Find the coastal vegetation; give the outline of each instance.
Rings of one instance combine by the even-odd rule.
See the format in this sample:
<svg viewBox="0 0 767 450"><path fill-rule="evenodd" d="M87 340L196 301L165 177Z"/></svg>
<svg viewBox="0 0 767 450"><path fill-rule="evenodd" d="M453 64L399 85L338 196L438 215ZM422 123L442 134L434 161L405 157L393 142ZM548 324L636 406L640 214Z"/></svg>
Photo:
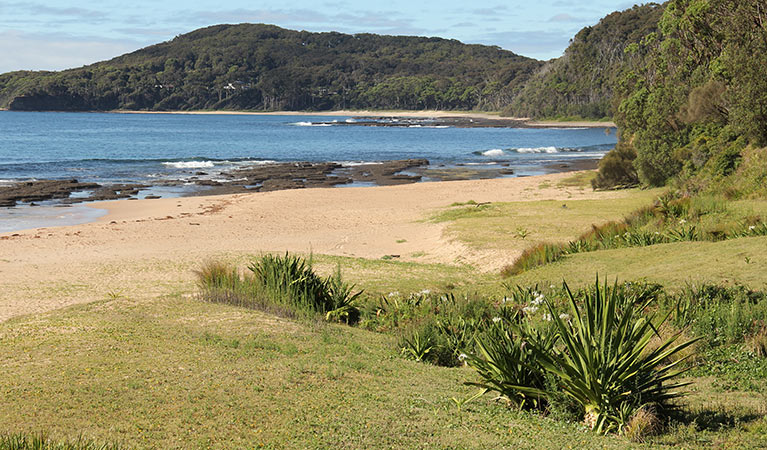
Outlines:
<svg viewBox="0 0 767 450"><path fill-rule="evenodd" d="M493 46L469 45L446 39L365 34L319 33L288 30L265 24L238 24L207 27L111 60L60 72L14 72L0 75L0 107L24 110L274 110L389 109L408 110L417 109L501 110L541 62Z"/></svg>
<svg viewBox="0 0 767 450"><path fill-rule="evenodd" d="M619 82L634 60L643 58L643 53L633 50L649 35L658 31L658 23L664 7L656 3L647 3L622 11L616 11L601 19L599 23L580 30L572 39L563 56L547 62L528 80L520 91L504 109L505 114L518 117L547 118L584 118L588 119L611 118L614 114L613 93Z"/></svg>
<svg viewBox="0 0 767 450"><path fill-rule="evenodd" d="M174 282L116 276L92 285L66 285L57 289L102 290L104 299L39 315L13 318L0 324L3 408L0 414L0 448L341 447L531 447L628 448L650 446L767 448L767 246L765 79L759 75L767 54L764 5L754 0L672 0L663 6L649 5L606 20L598 34L632 16L643 20L622 51L627 65L603 79L620 87L615 110L622 140L593 177L580 174L547 188L566 193L590 187L643 186L610 193L597 200L545 200L493 203L461 200L423 217L472 250L519 256L503 273L483 271L464 263L428 264L411 261L304 254L223 254L210 261L154 261L128 267L130 274L172 270ZM153 97L124 97L146 108L194 108L183 96ZM598 89L587 101L565 96L584 110L565 110L567 114L610 111ZM200 31L200 38L247 29L291 37L293 32L255 25L251 28L226 27ZM87 96L60 84L70 110ZM238 107L235 94L223 93L209 108ZM5 89L25 89L25 78L5 75ZM301 43L334 48L309 32ZM586 33L575 41L573 56L591 41ZM136 55L165 55L165 43ZM290 100L282 97L269 107L287 107L304 93ZM42 89L23 102L48 101ZM43 288L26 284L19 288L39 295ZM88 269L118 272L107 264ZM358 39L330 33L325 39ZM417 39L413 43L459 44ZM193 43L194 33L177 39Z"/></svg>
<svg viewBox="0 0 767 450"><path fill-rule="evenodd" d="M767 59L767 32L764 7L759 0L672 0L667 3L657 32L651 33L641 43L628 47L627 51L636 55L618 83L615 120L620 129L619 147L603 161L595 186L603 188L626 183L627 175L635 173L634 181L649 186L659 186L673 181L680 190L691 193L710 190L725 191L730 198L764 194L764 147L767 143L767 113L767 86L763 72Z"/></svg>

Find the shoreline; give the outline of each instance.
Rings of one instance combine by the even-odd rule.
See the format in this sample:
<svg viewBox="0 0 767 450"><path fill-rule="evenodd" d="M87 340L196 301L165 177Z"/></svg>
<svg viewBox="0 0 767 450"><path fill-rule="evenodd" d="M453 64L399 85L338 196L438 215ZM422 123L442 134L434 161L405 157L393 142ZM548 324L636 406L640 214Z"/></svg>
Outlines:
<svg viewBox="0 0 767 450"><path fill-rule="evenodd" d="M266 193L101 202L91 207L107 210L107 214L90 223L69 226L38 228L10 233L0 233L4 256L0 261L5 293L0 300L0 322L18 315L39 313L72 305L100 300L109 292L165 293L169 286L180 289L193 283L193 272L203 260L222 258L240 258L264 252L286 252L311 253L353 258L380 259L387 255L400 255L396 260L430 264L471 265L482 272L494 271L516 258L515 252L490 249L477 249L455 239L449 232L448 223L435 223L427 218L456 202L492 202L593 199L618 197L622 192L601 192L559 185L574 173L560 173L538 176L481 180L435 182L366 188L322 188L275 191Z"/></svg>
<svg viewBox="0 0 767 450"><path fill-rule="evenodd" d="M358 117L399 117L418 118L422 117L437 118L472 118L490 120L507 121L511 124L516 123L522 123L528 127L545 128L616 128L615 122L585 121L538 121L527 118L505 117L499 113L483 112L471 112L432 110L408 111L342 110L332 111L266 111L262 112L254 111L149 111L127 110L112 110L104 112L114 114L164 114L187 115L243 115L266 116L314 116L337 117L351 116Z"/></svg>
<svg viewBox="0 0 767 450"><path fill-rule="evenodd" d="M580 159L571 161L545 164L540 167L545 173L533 175L517 174L507 169L488 169L484 176L473 173L473 169L458 167L443 173L437 168L430 169L426 160L393 161L388 165L354 166L348 180L338 174L330 176L324 175L322 169L326 164L319 164L316 169L309 165L301 176L306 178L306 182L296 183L293 164L276 164L275 167L288 168L290 177L284 179L278 171L273 173L268 166L258 166L250 170L260 179L266 177L257 189L234 183L230 185L220 184L199 184L196 189L177 195L159 195L154 189L162 185L99 186L94 192L106 192L103 197L88 198L74 195L79 192L77 186L91 186L74 180L38 180L34 186L24 186L32 190L31 198L11 197L12 201L0 195L0 211L9 208L12 213L0 223L0 235L36 229L93 223L96 216L83 212L82 207L101 209L103 204L115 201L138 201L220 196L225 195L245 195L294 190L377 188L395 185L415 185L461 181L497 180L555 175L595 170L600 159ZM411 170L410 174L397 175L403 170ZM140 190L144 190L151 194L139 195ZM414 169L414 164L427 164ZM62 193L72 186L68 195ZM251 185L259 180L244 182ZM21 186L33 183L19 182ZM431 174L429 169L439 173ZM241 175L250 178L246 173ZM426 178L436 176L442 178Z"/></svg>

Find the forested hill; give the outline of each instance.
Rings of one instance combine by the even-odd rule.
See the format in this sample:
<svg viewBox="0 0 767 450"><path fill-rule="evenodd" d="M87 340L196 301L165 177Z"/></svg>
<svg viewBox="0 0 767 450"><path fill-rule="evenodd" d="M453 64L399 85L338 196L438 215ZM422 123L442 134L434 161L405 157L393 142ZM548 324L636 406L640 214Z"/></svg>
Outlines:
<svg viewBox="0 0 767 450"><path fill-rule="evenodd" d="M594 26L585 28L576 34L563 56L547 63L527 82L525 87L506 109L507 114L519 117L543 117L574 116L588 118L612 117L613 113L613 93L619 80L628 69L630 62L643 59L646 47L639 44L658 31L658 24L664 8L655 2L618 12L611 13Z"/></svg>
<svg viewBox="0 0 767 450"><path fill-rule="evenodd" d="M296 110L321 110L345 108L412 109L473 109L500 110L510 103L523 84L543 63L493 46L467 45L457 41L438 38L299 32L261 24L238 24L207 27L108 61L60 72L14 72L0 75L0 107L22 110L188 110L211 109Z"/></svg>

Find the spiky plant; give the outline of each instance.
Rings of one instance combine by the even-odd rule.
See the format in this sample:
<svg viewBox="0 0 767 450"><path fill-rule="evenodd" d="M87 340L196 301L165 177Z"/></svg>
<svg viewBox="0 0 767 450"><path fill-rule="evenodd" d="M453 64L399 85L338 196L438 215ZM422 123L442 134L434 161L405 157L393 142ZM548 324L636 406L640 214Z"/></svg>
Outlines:
<svg viewBox="0 0 767 450"><path fill-rule="evenodd" d="M465 383L491 391L496 392L510 404L523 409L537 408L542 409L546 404L547 393L545 389L545 373L532 349L550 351L554 343L554 333L541 333L530 325L530 322L515 315L512 321L502 320L495 321L487 333L476 338L476 354L468 357L467 364L477 370L482 381Z"/></svg>
<svg viewBox="0 0 767 450"><path fill-rule="evenodd" d="M674 408L673 401L681 395L679 389L688 383L673 383L673 379L685 371L681 366L686 357L670 363L671 357L694 343L697 339L675 345L678 334L672 335L656 348L650 349L648 345L667 316L656 322L654 315L647 310L654 296L639 305L633 304L634 297L625 295L618 287L600 286L598 278L594 289L585 292L580 307L576 298L565 284L570 311L569 320L557 315L553 305L547 298L545 301L561 344L551 349L532 343L535 359L544 369L558 377L560 389L582 405L586 423L595 431L602 433L621 429L633 412L645 405L653 405L660 414L666 414ZM521 388L531 394L546 394L538 389Z"/></svg>

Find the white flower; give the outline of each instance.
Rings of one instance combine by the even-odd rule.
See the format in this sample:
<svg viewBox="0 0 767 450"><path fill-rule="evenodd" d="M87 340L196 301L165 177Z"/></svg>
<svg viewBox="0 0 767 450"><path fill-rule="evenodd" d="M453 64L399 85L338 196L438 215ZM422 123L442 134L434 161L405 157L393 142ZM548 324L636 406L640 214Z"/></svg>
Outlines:
<svg viewBox="0 0 767 450"><path fill-rule="evenodd" d="M749 226L749 231L752 231L757 227L753 225L751 226Z"/></svg>
<svg viewBox="0 0 767 450"><path fill-rule="evenodd" d="M526 314L531 315L535 313L538 309L538 307L536 306L527 306L523 308L523 310Z"/></svg>
<svg viewBox="0 0 767 450"><path fill-rule="evenodd" d="M549 286L551 290L552 289L554 289L557 287L553 284Z"/></svg>
<svg viewBox="0 0 767 450"><path fill-rule="evenodd" d="M462 353L458 356L458 360L461 361L465 361L468 357L468 355L464 353Z"/></svg>
<svg viewBox="0 0 767 450"><path fill-rule="evenodd" d="M653 234L657 235L661 234L657 231Z"/></svg>
<svg viewBox="0 0 767 450"><path fill-rule="evenodd" d="M561 313L559 316L560 319L563 320L569 320L570 318L570 316L566 313Z"/></svg>
<svg viewBox="0 0 767 450"><path fill-rule="evenodd" d="M492 319L493 323L497 323L501 321L501 318L499 317L493 317Z"/></svg>
<svg viewBox="0 0 767 450"><path fill-rule="evenodd" d="M551 314L547 313L546 312L543 316L543 320L547 321L551 321L552 319L552 318Z"/></svg>
<svg viewBox="0 0 767 450"><path fill-rule="evenodd" d="M422 295L427 295L431 293L432 292L428 289L424 289L419 293Z"/></svg>
<svg viewBox="0 0 767 450"><path fill-rule="evenodd" d="M510 301L509 300L508 298L504 296L502 300L501 301L502 304L505 304Z"/></svg>
<svg viewBox="0 0 767 450"><path fill-rule="evenodd" d="M394 291L392 292L391 292L386 296L391 297L395 297L400 295L398 291Z"/></svg>
<svg viewBox="0 0 767 450"><path fill-rule="evenodd" d="M685 219L681 219L679 222L679 224L685 224L687 221Z"/></svg>
<svg viewBox="0 0 767 450"><path fill-rule="evenodd" d="M531 301L532 304L537 306L541 304L542 303L544 299L544 295L539 293L536 293L535 299Z"/></svg>

